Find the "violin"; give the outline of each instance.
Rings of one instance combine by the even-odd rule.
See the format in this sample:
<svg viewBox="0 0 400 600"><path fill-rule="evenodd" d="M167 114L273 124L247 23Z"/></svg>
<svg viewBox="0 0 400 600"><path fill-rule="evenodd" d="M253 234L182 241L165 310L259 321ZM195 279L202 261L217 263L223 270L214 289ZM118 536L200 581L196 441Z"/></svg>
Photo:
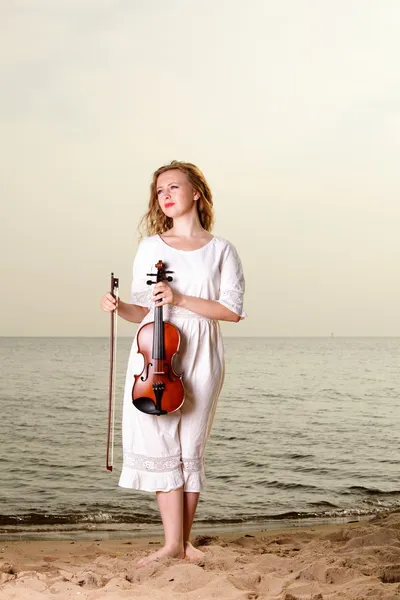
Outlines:
<svg viewBox="0 0 400 600"><path fill-rule="evenodd" d="M163 415L178 410L183 404L185 397L185 393L181 375L177 375L173 369L172 362L180 347L180 333L177 327L171 323L163 320L163 306L157 306L157 299L154 314L154 321L144 324L137 332L138 353L142 354L144 358L144 367L141 374L136 375L132 390L132 401L134 406L142 412L151 415ZM171 272L166 270L164 264L161 260L155 265L157 273L146 275L156 277L156 281L148 280L146 285L151 285L163 281L172 281Z"/></svg>

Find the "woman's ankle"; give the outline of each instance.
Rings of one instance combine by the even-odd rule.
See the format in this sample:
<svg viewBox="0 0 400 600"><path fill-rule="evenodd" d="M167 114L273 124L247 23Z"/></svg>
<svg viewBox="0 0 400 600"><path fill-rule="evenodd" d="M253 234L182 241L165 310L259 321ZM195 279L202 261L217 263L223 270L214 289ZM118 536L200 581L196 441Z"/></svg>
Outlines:
<svg viewBox="0 0 400 600"><path fill-rule="evenodd" d="M175 551L184 550L185 546L185 543L182 541L168 541L170 542L165 541L164 544L164 548L169 550L171 551Z"/></svg>

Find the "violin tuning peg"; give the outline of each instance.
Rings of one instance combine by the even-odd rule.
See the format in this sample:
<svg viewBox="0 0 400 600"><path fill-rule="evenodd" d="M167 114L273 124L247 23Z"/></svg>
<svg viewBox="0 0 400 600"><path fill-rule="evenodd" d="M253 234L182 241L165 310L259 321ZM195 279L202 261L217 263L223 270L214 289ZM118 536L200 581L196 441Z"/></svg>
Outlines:
<svg viewBox="0 0 400 600"><path fill-rule="evenodd" d="M154 282L150 280L149 279L146 283L148 284L146 285L150 285L154 284Z"/></svg>
<svg viewBox="0 0 400 600"><path fill-rule="evenodd" d="M171 282L172 280L173 282L173 279L170 275L168 278L167 276L167 281Z"/></svg>

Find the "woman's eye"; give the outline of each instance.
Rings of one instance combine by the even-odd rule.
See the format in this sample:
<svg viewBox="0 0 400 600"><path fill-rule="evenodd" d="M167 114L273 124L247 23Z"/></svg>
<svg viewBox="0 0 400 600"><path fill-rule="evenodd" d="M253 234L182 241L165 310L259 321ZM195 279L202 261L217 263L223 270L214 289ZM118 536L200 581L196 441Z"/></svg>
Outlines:
<svg viewBox="0 0 400 600"><path fill-rule="evenodd" d="M173 185L172 184L171 189L175 188L179 188L178 187L177 185Z"/></svg>

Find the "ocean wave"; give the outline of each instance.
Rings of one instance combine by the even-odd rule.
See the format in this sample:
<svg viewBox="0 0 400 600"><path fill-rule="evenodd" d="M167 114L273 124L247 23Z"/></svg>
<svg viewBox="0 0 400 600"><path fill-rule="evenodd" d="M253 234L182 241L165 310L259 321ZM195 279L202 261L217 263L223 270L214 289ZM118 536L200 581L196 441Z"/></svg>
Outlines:
<svg viewBox="0 0 400 600"><path fill-rule="evenodd" d="M138 527L142 530L148 526L161 525L160 518L143 518L143 515L114 515L107 513L83 514L72 513L60 515L47 515L36 513L31 513L24 515L0 515L0 532L4 538L4 533L29 532L48 532L84 530L90 531L94 529L98 531L105 530L113 530L118 531L124 529L124 525L130 528ZM239 515L231 518L197 519L196 524L213 527L256 523L260 524L272 521L293 521L331 519L342 519L346 518L374 516L391 511L400 511L400 501L389 508L380 506L365 508L356 507L340 508L328 503L320 503L321 510L303 511L287 511L275 514ZM321 509L323 504L326 509Z"/></svg>
<svg viewBox="0 0 400 600"><path fill-rule="evenodd" d="M385 496L383 497L399 496L400 500L400 490L390 490L386 491L376 488L372 488L361 486L350 486L347 491L342 492L351 494L358 493L369 496Z"/></svg>

